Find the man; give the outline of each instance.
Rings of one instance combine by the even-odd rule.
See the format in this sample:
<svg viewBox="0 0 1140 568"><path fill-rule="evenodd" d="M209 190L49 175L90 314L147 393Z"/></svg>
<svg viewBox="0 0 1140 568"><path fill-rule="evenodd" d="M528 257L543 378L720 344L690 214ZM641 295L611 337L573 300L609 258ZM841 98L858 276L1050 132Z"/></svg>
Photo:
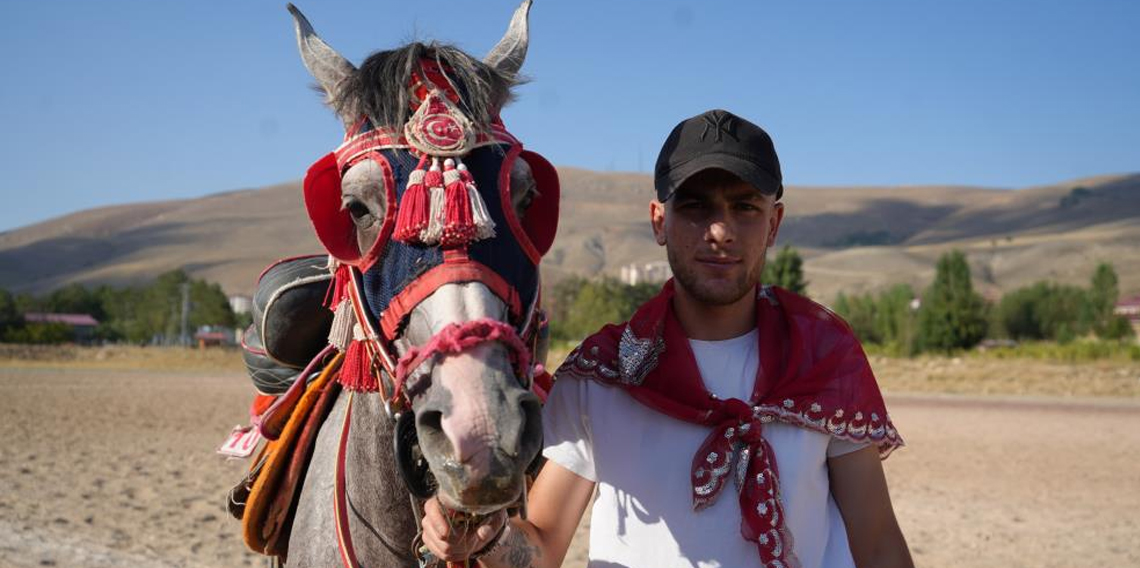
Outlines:
<svg viewBox="0 0 1140 568"><path fill-rule="evenodd" d="M760 284L767 249L774 244L784 213L782 175L772 141L761 128L721 109L685 120L672 131L658 158L650 217L657 244L665 246L675 278L625 324L606 326L571 353L556 374L556 383L544 411L546 464L530 492L528 519L495 517L467 533L450 529L436 502L428 502L423 527L425 542L437 556L451 561L477 556L484 566L560 566L577 526L596 489L591 518L590 566L805 566L912 566L911 559L891 506L880 460L903 443L889 420L865 355L847 325L831 312L805 298Z"/></svg>

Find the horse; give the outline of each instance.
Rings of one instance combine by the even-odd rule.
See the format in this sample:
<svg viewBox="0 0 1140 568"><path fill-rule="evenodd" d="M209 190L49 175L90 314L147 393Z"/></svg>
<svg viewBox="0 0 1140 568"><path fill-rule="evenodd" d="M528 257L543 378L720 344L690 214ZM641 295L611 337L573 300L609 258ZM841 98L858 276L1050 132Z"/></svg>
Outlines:
<svg viewBox="0 0 1140 568"><path fill-rule="evenodd" d="M300 10L290 3L301 59L346 130L343 144L309 168L304 180L305 206L318 238L328 252L333 279L326 301L334 314L327 348L318 359L326 368L318 409L324 407L293 510L287 545L289 566L418 566L419 517L424 497L434 494L458 522L472 522L495 511L525 505L526 471L536 463L541 444L541 396L543 316L540 307L539 261L552 244L558 219L558 185L556 170L539 155L524 149L501 122L500 111L510 100L528 49L530 0L525 0L515 11L504 37L481 61L448 44L415 42L371 55L357 68L320 38Z"/></svg>

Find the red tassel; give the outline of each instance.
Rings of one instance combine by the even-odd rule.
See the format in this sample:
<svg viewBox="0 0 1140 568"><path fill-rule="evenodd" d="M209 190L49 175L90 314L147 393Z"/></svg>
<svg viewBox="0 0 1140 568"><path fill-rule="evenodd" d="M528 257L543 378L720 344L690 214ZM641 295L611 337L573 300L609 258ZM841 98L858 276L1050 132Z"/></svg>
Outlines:
<svg viewBox="0 0 1140 568"><path fill-rule="evenodd" d="M337 268L331 283L324 299L323 305L331 311L335 311L336 306L346 297L346 288L349 276L347 265L342 265Z"/></svg>
<svg viewBox="0 0 1140 568"><path fill-rule="evenodd" d="M396 225L393 231L393 238L403 242L414 243L419 241L420 232L428 226L430 210L430 196L428 190L427 179L430 172L424 172L422 168L426 160L425 156L415 170L410 174L408 184L397 211Z"/></svg>
<svg viewBox="0 0 1140 568"><path fill-rule="evenodd" d="M465 245L471 241L476 231L471 201L467 189L467 185L463 174L468 172L455 170L453 161L449 159L446 163L447 173L445 222L440 244L444 247L453 247Z"/></svg>
<svg viewBox="0 0 1140 568"><path fill-rule="evenodd" d="M439 187L443 187L443 173L433 165L433 169L426 172L423 185L429 189Z"/></svg>
<svg viewBox="0 0 1140 568"><path fill-rule="evenodd" d="M343 387L349 390L365 392L379 392L378 378L373 376L371 368L371 359L363 341L353 341L347 349L338 380Z"/></svg>

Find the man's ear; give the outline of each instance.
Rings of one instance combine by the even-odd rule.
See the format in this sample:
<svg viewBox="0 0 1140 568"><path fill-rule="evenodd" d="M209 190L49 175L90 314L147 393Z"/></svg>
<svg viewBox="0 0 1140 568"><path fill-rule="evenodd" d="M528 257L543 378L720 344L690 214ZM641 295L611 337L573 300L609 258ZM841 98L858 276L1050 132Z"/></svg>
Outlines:
<svg viewBox="0 0 1140 568"><path fill-rule="evenodd" d="M666 244L665 228L665 211L666 205L656 200L650 201L650 218L655 238L657 244L663 246Z"/></svg>
<svg viewBox="0 0 1140 568"><path fill-rule="evenodd" d="M768 244L769 247L775 244L780 226L785 213L785 208L783 202L776 202L774 205L774 209L770 229Z"/></svg>

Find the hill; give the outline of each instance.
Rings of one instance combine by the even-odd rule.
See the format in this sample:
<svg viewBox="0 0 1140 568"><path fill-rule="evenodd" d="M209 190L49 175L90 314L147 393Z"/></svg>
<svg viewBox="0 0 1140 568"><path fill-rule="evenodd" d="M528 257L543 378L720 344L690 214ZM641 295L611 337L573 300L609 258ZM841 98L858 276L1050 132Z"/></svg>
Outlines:
<svg viewBox="0 0 1140 568"><path fill-rule="evenodd" d="M1113 261L1120 276L1122 293L1140 293L1140 174L1095 177L1015 190L948 186L894 187L789 187L786 193L788 215L779 240L803 251L810 294L826 301L842 290L851 293L878 289L897 282L923 287L932 279L936 257L955 247L967 252L977 285L989 297L1043 278L1084 285L1098 261ZM246 189L194 199L123 205L86 210L0 234L0 285L14 291L43 292L72 282L123 284L148 280L169 269L184 268L192 275L218 282L230 293L250 294L261 268L278 258L321 251L303 210L299 182L254 189ZM649 175L560 168L563 187L562 218L557 243L543 264L548 282L570 275L618 274L624 264L664 259L664 251L654 243L646 219L653 186Z"/></svg>

